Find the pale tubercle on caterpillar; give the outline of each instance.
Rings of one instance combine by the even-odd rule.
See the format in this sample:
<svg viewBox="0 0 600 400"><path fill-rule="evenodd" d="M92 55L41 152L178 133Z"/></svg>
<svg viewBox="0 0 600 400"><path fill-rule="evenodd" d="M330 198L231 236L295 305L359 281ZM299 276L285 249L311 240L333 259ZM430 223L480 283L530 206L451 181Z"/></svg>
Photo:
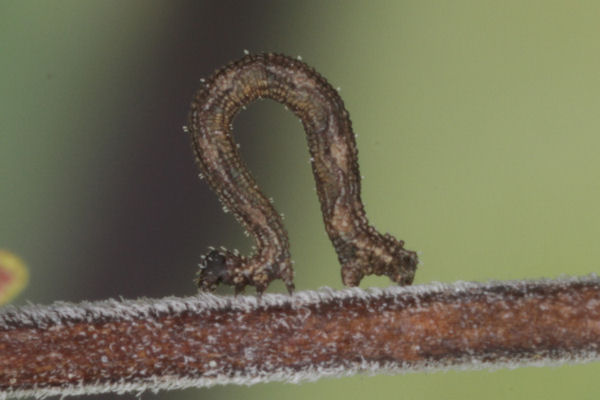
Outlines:
<svg viewBox="0 0 600 400"><path fill-rule="evenodd" d="M407 285L412 283L418 262L417 254L404 248L404 243L387 233L381 234L368 224L360 194L360 176L357 158L357 147L349 116L337 91L316 71L299 60L276 54L249 55L218 70L209 78L203 81L193 100L187 129L191 135L193 149L201 172L222 203L256 240L256 252L248 257L225 250L212 250L201 260L198 285L203 290L214 290L219 283L233 285L237 294L248 285L254 286L260 295L273 279L282 279L291 294L294 288L288 236L280 215L261 191L242 159L232 136L232 122L236 114L248 104L259 98L269 98L283 104L300 119L306 132L313 173L326 231L338 255L343 284L356 287L365 275L385 275L398 284Z"/></svg>

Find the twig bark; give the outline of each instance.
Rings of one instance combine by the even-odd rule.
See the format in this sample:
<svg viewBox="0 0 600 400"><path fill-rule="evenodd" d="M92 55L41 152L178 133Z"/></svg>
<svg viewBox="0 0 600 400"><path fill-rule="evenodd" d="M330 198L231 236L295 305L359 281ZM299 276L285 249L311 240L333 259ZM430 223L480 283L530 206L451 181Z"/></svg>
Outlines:
<svg viewBox="0 0 600 400"><path fill-rule="evenodd" d="M5 307L0 313L0 398L152 390L276 381L296 382L359 373L379 374L450 368L473 369L555 364L598 360L600 341L600 279L592 277L555 280L442 284L363 290L358 289L307 291L292 295L268 294L259 299L251 296L223 297L205 294L187 298L166 298L158 300L106 301L78 304L58 303L48 306Z"/></svg>

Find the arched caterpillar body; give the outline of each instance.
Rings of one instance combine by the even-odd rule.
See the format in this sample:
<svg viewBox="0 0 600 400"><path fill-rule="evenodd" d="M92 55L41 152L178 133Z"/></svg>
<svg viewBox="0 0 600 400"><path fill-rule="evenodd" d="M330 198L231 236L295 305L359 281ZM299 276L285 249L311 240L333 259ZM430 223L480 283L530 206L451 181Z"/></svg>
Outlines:
<svg viewBox="0 0 600 400"><path fill-rule="evenodd" d="M356 286L366 274L386 275L393 281L403 285L412 283L418 262L416 253L404 248L404 243L387 234L380 234L368 223L360 196L360 178L355 137L348 114L338 93L321 75L301 61L277 54L248 55L220 69L204 82L192 102L188 129L191 134L195 154L202 173L225 207L231 211L242 225L256 239L256 253L247 257L228 251L213 250L203 258L197 285L204 290L213 290L218 283L233 285L237 294L248 285L256 287L258 293L262 293L273 279L282 279L289 291L293 290L293 272L289 249L289 240L280 215L260 190L241 158L231 132L232 122L236 114L246 105L259 98L269 98L284 104L302 121L307 137L312 167L326 231L332 242L342 266L342 280L345 285Z"/></svg>

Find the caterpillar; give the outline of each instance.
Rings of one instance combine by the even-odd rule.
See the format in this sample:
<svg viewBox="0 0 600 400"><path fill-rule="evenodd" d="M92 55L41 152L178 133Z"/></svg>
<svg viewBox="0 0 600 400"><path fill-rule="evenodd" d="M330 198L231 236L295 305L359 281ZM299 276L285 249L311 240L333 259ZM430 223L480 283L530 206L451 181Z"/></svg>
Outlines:
<svg viewBox="0 0 600 400"><path fill-rule="evenodd" d="M291 294L294 288L292 262L290 256L288 236L280 215L261 191L242 159L232 136L232 121L239 111L258 98L268 98L282 103L300 119L306 133L311 159L311 164L326 231L334 247L341 265L342 280L345 285L357 286L365 275L386 275L393 281L405 286L412 283L418 262L417 253L404 248L404 241L396 239L388 233L382 234L368 223L360 195L360 178L355 137L348 112L337 91L315 70L299 60L282 55L269 53L246 56L217 70L211 77L205 80L192 101L187 130L191 133L193 149L201 172L226 209L230 211L256 241L256 251L248 257L232 251L212 249L202 260L197 283L200 289L211 291L220 283L234 286L236 293L242 292L247 285L254 286L260 295L273 279L282 279Z"/></svg>

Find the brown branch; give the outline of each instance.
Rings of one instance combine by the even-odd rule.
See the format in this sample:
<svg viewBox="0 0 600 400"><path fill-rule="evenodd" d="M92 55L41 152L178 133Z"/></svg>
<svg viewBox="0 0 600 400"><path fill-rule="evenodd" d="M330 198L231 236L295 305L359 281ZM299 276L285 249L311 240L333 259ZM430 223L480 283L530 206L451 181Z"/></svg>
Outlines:
<svg viewBox="0 0 600 400"><path fill-rule="evenodd" d="M128 301L107 301L77 304L58 303L48 306L5 307L0 314L0 397L15 397L154 390L233 383L246 384L269 381L295 382L364 372L372 374L448 368L495 368L504 366L543 365L597 360L600 341L600 278L588 277L540 281L438 284L365 290L360 289L307 291L292 295L268 294L259 299L250 296L222 297L204 294L195 297Z"/></svg>

